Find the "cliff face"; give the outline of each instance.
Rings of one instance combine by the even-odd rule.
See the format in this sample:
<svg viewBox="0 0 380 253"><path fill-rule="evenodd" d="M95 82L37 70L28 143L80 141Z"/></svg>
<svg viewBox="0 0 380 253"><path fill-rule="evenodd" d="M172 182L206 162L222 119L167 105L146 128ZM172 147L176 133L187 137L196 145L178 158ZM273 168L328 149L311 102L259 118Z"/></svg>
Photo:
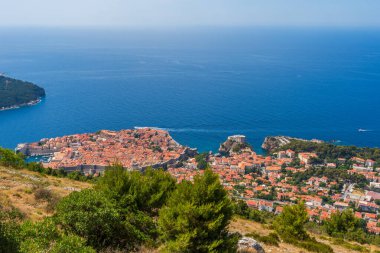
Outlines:
<svg viewBox="0 0 380 253"><path fill-rule="evenodd" d="M312 140L308 140L297 138L290 137L286 136L269 136L267 137L266 137L261 147L265 150L269 152L273 152L272 151L281 147L289 143L294 140L297 140L311 142L316 142L320 143L324 141L314 139Z"/></svg>
<svg viewBox="0 0 380 253"><path fill-rule="evenodd" d="M274 150L291 142L292 138L284 136L269 136L267 137L266 137L261 147L265 150L270 152Z"/></svg>
<svg viewBox="0 0 380 253"><path fill-rule="evenodd" d="M242 135L235 135L233 136L229 136L227 140L223 143L221 144L219 149L219 153L223 155L228 155L234 152L238 152L242 150L242 149L249 148L251 149L251 147L246 141L246 137Z"/></svg>
<svg viewBox="0 0 380 253"><path fill-rule="evenodd" d="M16 108L22 106L34 103L43 97L45 97L45 90L37 85L31 83L18 80L0 75L0 109Z"/></svg>

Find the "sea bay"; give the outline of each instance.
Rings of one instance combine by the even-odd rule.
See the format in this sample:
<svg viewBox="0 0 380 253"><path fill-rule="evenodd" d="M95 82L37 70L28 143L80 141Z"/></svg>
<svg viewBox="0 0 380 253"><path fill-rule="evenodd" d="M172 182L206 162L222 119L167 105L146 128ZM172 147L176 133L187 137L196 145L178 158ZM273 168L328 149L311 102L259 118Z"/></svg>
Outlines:
<svg viewBox="0 0 380 253"><path fill-rule="evenodd" d="M219 144L232 134L244 134L257 150L266 135L285 135L304 138L316 138L328 141L335 140L339 144L375 147L380 144L380 99L380 31L375 29L271 28L191 28L179 30L73 29L40 29L0 28L0 71L12 77L33 82L45 88L48 97L35 106L0 112L0 146L13 148L19 143L36 141L43 138L108 129L115 130L147 126L167 129L178 142L204 151L217 149Z"/></svg>

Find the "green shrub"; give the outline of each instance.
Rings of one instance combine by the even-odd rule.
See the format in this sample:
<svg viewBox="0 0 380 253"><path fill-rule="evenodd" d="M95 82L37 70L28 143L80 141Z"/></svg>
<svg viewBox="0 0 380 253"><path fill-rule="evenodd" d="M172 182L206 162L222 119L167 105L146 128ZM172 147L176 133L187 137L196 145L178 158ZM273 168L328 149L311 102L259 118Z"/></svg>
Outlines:
<svg viewBox="0 0 380 253"><path fill-rule="evenodd" d="M324 253L332 253L333 251L331 247L325 244L318 242L313 238L308 235L305 229L305 226L308 221L308 217L304 203L300 202L299 204L284 207L283 211L280 215L276 217L274 224L275 230L279 234L283 241L305 249L313 252Z"/></svg>
<svg viewBox="0 0 380 253"><path fill-rule="evenodd" d="M313 252L324 253L332 253L334 252L332 248L328 245L314 241L301 241L299 244L299 246L305 249Z"/></svg>
<svg viewBox="0 0 380 253"><path fill-rule="evenodd" d="M20 169L24 167L25 163L22 155L20 154L16 154L14 151L7 149L0 148L0 165L2 165L8 167L12 167L16 169Z"/></svg>
<svg viewBox="0 0 380 253"><path fill-rule="evenodd" d="M88 246L86 246L86 241L84 239L72 234L64 234L56 225L53 219L48 218L41 222L35 222L35 223L28 221L21 225L21 229L19 235L20 243L18 252L23 253L37 252L58 253L95 253L95 250Z"/></svg>
<svg viewBox="0 0 380 253"><path fill-rule="evenodd" d="M160 210L158 222L161 234L161 238L164 243L164 250L167 252L235 252L238 238L234 236L229 236L228 231L228 225L233 214L232 205L226 191L220 183L218 175L214 174L211 170L207 169L203 175L196 176L193 183L186 181L180 183L169 199L167 205Z"/></svg>
<svg viewBox="0 0 380 253"><path fill-rule="evenodd" d="M253 233L255 232L247 234L245 236L254 238L255 239L258 241L263 243L267 245L277 246L278 248L280 240L279 236L275 233L273 233L273 232L266 236L262 236L257 233Z"/></svg>
<svg viewBox="0 0 380 253"><path fill-rule="evenodd" d="M201 170L205 170L205 169L209 168L209 165L207 161L208 154L206 153L202 153L195 156L195 159L197 163L197 168Z"/></svg>
<svg viewBox="0 0 380 253"><path fill-rule="evenodd" d="M299 240L305 240L309 239L309 235L307 233L305 229L305 225L308 220L308 215L305 207L303 202L295 205L291 205L285 206L282 213L276 217L275 222L274 220L274 225L276 232L280 235L282 239L292 238L296 238Z"/></svg>
<svg viewBox="0 0 380 253"><path fill-rule="evenodd" d="M168 173L161 170L148 168L144 173L138 172L128 172L120 165L116 165L111 167L107 168L103 177L99 179L99 180L95 188L105 193L104 194L109 198L114 200L119 208L131 211L142 211L152 216L157 216L158 211L166 202L168 198L175 188L176 184L175 179Z"/></svg>
<svg viewBox="0 0 380 253"><path fill-rule="evenodd" d="M246 203L245 201L240 200L233 202L233 206L234 214L238 215L244 218L264 224L267 224L272 222L274 218L275 217L273 213L268 212L250 208Z"/></svg>
<svg viewBox="0 0 380 253"><path fill-rule="evenodd" d="M357 232L363 229L364 224L362 224L361 219L355 217L353 212L351 209L347 209L342 212L338 212L331 215L331 218L330 218L324 222L324 226L326 230L327 233L332 236L341 237L343 238L347 233L352 232Z"/></svg>
<svg viewBox="0 0 380 253"><path fill-rule="evenodd" d="M353 250L360 252L365 252L363 253L371 252L365 247L360 245L354 244L352 244L340 238L336 238L338 239L333 239L333 244L342 246L348 249Z"/></svg>
<svg viewBox="0 0 380 253"><path fill-rule="evenodd" d="M333 249L330 246L323 243L317 242L314 238L310 238L302 241L295 238L288 237L290 238L283 238L284 242L294 245L298 247L303 248L307 250L312 252L323 253L333 253Z"/></svg>
<svg viewBox="0 0 380 253"><path fill-rule="evenodd" d="M119 243L119 240L123 237L128 238L126 229L124 223L116 209L114 203L109 200L106 196L99 192L92 190L84 190L80 192L74 192L65 198L63 198L57 207L56 219L58 223L66 231L77 235L86 239L88 243L94 247L99 249Z"/></svg>
<svg viewBox="0 0 380 253"><path fill-rule="evenodd" d="M5 222L0 219L0 252L15 253L17 252L18 248L18 241L17 234L18 236L19 227L16 222L11 222L9 221Z"/></svg>
<svg viewBox="0 0 380 253"><path fill-rule="evenodd" d="M74 235L63 235L52 247L49 252L52 253L96 253L96 251L90 247L85 244L86 241L84 239Z"/></svg>
<svg viewBox="0 0 380 253"><path fill-rule="evenodd" d="M60 200L60 197L56 196L57 195L52 195L52 196L51 200L50 198L47 205L45 209L48 212L52 213L56 208L56 207L58 204Z"/></svg>
<svg viewBox="0 0 380 253"><path fill-rule="evenodd" d="M48 201L52 199L53 197L53 196L50 190L42 188L37 188L34 193L34 196L37 201L41 200L44 201Z"/></svg>
<svg viewBox="0 0 380 253"><path fill-rule="evenodd" d="M41 174L51 175L57 177L67 177L73 179L73 180L84 181L91 179L90 177L87 177L78 172L68 173L62 169L45 168L39 163L32 162L27 164L24 159L24 155L20 153L16 153L12 150L6 149L0 147L0 165L7 167L11 167L15 169L28 169L26 170L37 172Z"/></svg>

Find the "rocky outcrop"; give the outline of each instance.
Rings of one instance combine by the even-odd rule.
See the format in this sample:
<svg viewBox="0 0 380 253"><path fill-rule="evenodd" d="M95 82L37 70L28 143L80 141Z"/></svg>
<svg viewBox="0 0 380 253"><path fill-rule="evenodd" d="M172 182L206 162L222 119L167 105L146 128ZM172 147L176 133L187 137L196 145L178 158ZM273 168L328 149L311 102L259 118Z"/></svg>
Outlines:
<svg viewBox="0 0 380 253"><path fill-rule="evenodd" d="M272 151L289 143L294 139L289 137L283 136L269 136L267 137L266 137L261 147L265 150L268 151Z"/></svg>
<svg viewBox="0 0 380 253"><path fill-rule="evenodd" d="M294 140L304 141L311 142L322 143L323 141L315 139L309 140L298 138L291 137L285 136L269 136L267 137L266 137L261 147L265 150L269 152L271 152L289 143Z"/></svg>
<svg viewBox="0 0 380 253"><path fill-rule="evenodd" d="M251 238L247 237L243 237L243 238L239 240L238 245L238 252L250 252L261 253L265 253L265 251L261 245L255 240Z"/></svg>
<svg viewBox="0 0 380 253"><path fill-rule="evenodd" d="M239 152L244 149L247 148L251 149L251 147L246 141L246 137L242 135L232 135L234 136L229 136L227 140L220 145L219 149L219 153L223 155L228 155L234 152Z"/></svg>

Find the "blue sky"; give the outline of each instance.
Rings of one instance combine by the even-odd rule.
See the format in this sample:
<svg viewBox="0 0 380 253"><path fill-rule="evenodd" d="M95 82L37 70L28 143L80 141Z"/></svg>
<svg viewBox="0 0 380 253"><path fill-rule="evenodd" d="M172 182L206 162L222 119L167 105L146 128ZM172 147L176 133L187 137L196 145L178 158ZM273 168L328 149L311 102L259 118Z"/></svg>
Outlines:
<svg viewBox="0 0 380 253"><path fill-rule="evenodd" d="M380 0L132 0L0 0L1 13L0 18L0 26L110 26L133 27L166 27L189 26L350 26L375 26L380 27Z"/></svg>

